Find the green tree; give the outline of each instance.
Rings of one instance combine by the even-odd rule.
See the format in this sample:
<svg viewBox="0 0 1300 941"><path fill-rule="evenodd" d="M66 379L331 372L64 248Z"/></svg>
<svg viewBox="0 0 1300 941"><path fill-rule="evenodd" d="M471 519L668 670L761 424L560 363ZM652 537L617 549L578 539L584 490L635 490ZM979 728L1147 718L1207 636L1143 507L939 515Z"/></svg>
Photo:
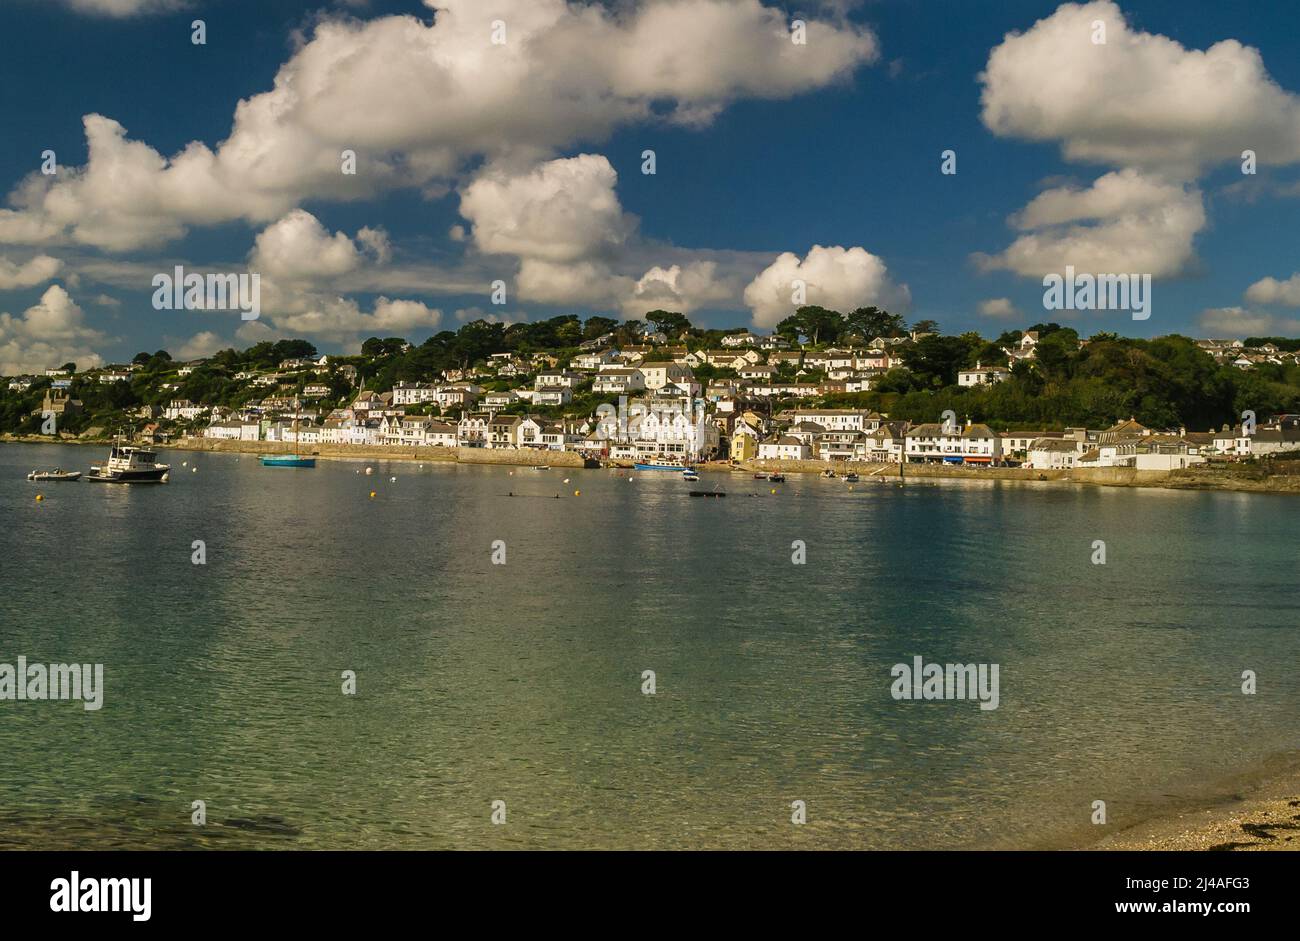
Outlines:
<svg viewBox="0 0 1300 941"><path fill-rule="evenodd" d="M906 332L906 325L902 317L888 312L876 306L869 306L856 309L846 316L845 323L847 330L856 333L869 340L879 337L894 337L903 336Z"/></svg>
<svg viewBox="0 0 1300 941"><path fill-rule="evenodd" d="M593 340L615 331L619 327L619 322L611 318L602 316L591 316L583 323L582 338L585 341Z"/></svg>
<svg viewBox="0 0 1300 941"><path fill-rule="evenodd" d="M647 313L644 318L646 322L653 324L655 328L670 338L674 338L691 329L691 325L687 317L682 313L655 309Z"/></svg>

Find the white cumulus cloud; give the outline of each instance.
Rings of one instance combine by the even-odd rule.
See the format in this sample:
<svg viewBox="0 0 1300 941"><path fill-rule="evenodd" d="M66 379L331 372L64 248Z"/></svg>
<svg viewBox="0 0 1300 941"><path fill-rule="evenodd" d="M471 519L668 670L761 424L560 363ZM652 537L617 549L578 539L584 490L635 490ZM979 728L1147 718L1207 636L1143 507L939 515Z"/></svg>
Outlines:
<svg viewBox="0 0 1300 941"><path fill-rule="evenodd" d="M1147 273L1157 277L1180 273L1194 259L1193 238L1207 222L1201 196L1197 189L1148 177L1135 170L1128 169L1104 175L1087 188L1059 187L1042 192L1011 220L1023 233L1001 254L975 257L984 270L1007 269L1025 277L1040 278L1050 272L1062 272L1067 265L1082 273Z"/></svg>
<svg viewBox="0 0 1300 941"><path fill-rule="evenodd" d="M268 276L287 281L335 277L353 271L363 263L365 250L378 258L388 258L387 238L380 229L362 229L355 242L343 232L329 233L316 217L307 211L299 209L289 213L258 234L250 258L250 264L255 270Z"/></svg>
<svg viewBox="0 0 1300 941"><path fill-rule="evenodd" d="M910 288L893 280L884 261L863 248L815 245L802 260L792 252L782 253L744 289L744 301L751 309L756 327L771 327L792 314L798 306L792 299L796 279L806 284L806 303L844 311L863 306L875 305L899 312L910 308Z"/></svg>
<svg viewBox="0 0 1300 941"><path fill-rule="evenodd" d="M35 286L51 279L58 273L62 265L58 259L42 254L33 257L21 264L10 261L0 255L0 290L10 290Z"/></svg>
<svg viewBox="0 0 1300 941"><path fill-rule="evenodd" d="M38 302L17 318L7 313L0 314L0 374L11 375L38 371L70 361L75 362L79 369L92 368L103 364L103 358L89 346L104 340L104 334L86 325L82 310L62 286L55 284L47 289Z"/></svg>
<svg viewBox="0 0 1300 941"><path fill-rule="evenodd" d="M1199 169L1221 162L1240 160L1243 149L1255 149L1260 162L1284 164L1300 161L1300 98L1281 88L1267 71L1258 50L1228 38L1203 50L1189 49L1165 36L1132 29L1116 2L1099 0L1085 4L1065 4L1024 32L1011 32L991 53L982 76L982 121L996 135L1061 144L1066 159L1154 169L1173 175L1194 176ZM1105 23L1105 43L1094 43L1094 21Z"/></svg>
<svg viewBox="0 0 1300 941"><path fill-rule="evenodd" d="M1277 305L1300 307L1300 273L1295 273L1283 281L1272 277L1266 277L1250 285L1246 292L1246 299L1254 304Z"/></svg>
<svg viewBox="0 0 1300 941"><path fill-rule="evenodd" d="M981 316L993 318L1009 319L1020 316L1020 312L1007 297L999 297L982 300L978 306L978 311Z"/></svg>
<svg viewBox="0 0 1300 941"><path fill-rule="evenodd" d="M65 240L117 251L164 244L192 227L229 221L272 222L309 198L356 199L404 185L435 193L474 159L538 161L578 142L603 140L619 127L638 122L702 123L734 100L785 98L839 81L879 54L871 31L845 21L808 21L808 45L792 44L784 13L757 0L655 0L612 8L553 0L426 0L435 11L432 23L407 14L361 21L347 17L324 18L279 70L272 89L239 102L229 136L214 148L195 140L170 157L130 137L119 122L98 114L84 116L89 162L53 178L31 175L10 194L13 209L0 212L0 241L36 244ZM356 174L341 173L344 150L356 153ZM494 20L506 21L506 43L492 43Z"/></svg>

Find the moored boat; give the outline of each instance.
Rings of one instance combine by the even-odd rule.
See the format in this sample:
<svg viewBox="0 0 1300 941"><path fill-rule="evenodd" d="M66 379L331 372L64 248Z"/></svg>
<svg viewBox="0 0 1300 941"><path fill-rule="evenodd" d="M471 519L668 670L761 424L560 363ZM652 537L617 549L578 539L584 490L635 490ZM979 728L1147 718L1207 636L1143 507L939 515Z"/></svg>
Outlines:
<svg viewBox="0 0 1300 941"><path fill-rule="evenodd" d="M694 469L685 464L673 462L636 462L633 466L635 470L648 471L672 471L681 472Z"/></svg>
<svg viewBox="0 0 1300 941"><path fill-rule="evenodd" d="M767 479L771 482L781 483L785 482L786 479L784 474L776 473L768 475Z"/></svg>
<svg viewBox="0 0 1300 941"><path fill-rule="evenodd" d="M295 455L262 455L259 460L263 466L286 467L315 467L315 458Z"/></svg>
<svg viewBox="0 0 1300 941"><path fill-rule="evenodd" d="M259 460L263 466L278 467L315 468L316 462L314 457L297 454L289 454L287 455L262 455ZM298 428L300 419L296 410L292 430L295 444L301 443L301 437ZM371 471L367 469L367 475Z"/></svg>
<svg viewBox="0 0 1300 941"><path fill-rule="evenodd" d="M156 452L131 446L115 446L111 449L109 459L105 464L93 466L87 480L93 482L118 483L164 483L168 480L170 465L156 463Z"/></svg>
<svg viewBox="0 0 1300 941"><path fill-rule="evenodd" d="M27 475L27 480L40 481L76 481L81 477L81 473L73 471L64 471L60 468L56 468L52 471L42 471L34 470Z"/></svg>
<svg viewBox="0 0 1300 941"><path fill-rule="evenodd" d="M843 480L847 483L855 483L859 481L859 475L855 473L851 472L844 475Z"/></svg>
<svg viewBox="0 0 1300 941"><path fill-rule="evenodd" d="M693 482L700 480L698 473L692 469L687 469L682 472L683 480Z"/></svg>

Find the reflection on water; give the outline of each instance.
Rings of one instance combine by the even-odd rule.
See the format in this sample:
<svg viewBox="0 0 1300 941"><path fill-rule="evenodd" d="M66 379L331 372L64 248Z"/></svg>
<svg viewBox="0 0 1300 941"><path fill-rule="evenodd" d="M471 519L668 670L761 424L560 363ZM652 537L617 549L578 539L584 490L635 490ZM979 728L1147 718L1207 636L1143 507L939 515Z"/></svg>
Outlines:
<svg viewBox="0 0 1300 941"><path fill-rule="evenodd" d="M690 500L674 475L374 462L321 462L313 471L260 467L253 456L168 453L179 472L162 488L31 483L21 478L34 466L85 467L101 453L79 447L0 447L0 662L103 662L105 707L92 713L73 703L0 701L0 847L638 847L907 848L1053 845L1092 837L1090 802L1104 798L1113 827L1193 796L1297 744L1294 720L1300 702L1293 546L1300 502L1284 497L955 481L856 485L795 476L777 487L739 475L723 477L727 501ZM970 702L896 702L889 695L891 665L912 659L1000 664L1001 706L991 713ZM1240 694L1244 669L1258 671L1260 695ZM808 824L791 825L791 801L807 802ZM492 801L506 801L507 825L489 823ZM342 695L342 671L357 672L357 696ZM192 801L206 802L207 826L191 825ZM1107 565L1091 564L1093 540L1107 542ZM791 564L793 540L807 543L807 565ZM490 563L496 539L507 543L507 565ZM207 565L190 563L195 539L205 542ZM643 671L655 671L656 695L641 694Z"/></svg>

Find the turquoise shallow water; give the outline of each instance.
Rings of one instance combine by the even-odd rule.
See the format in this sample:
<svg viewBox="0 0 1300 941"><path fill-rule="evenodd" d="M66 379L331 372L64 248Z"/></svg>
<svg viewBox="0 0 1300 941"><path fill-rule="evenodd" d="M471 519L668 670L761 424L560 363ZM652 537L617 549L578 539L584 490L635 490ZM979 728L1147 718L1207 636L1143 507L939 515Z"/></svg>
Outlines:
<svg viewBox="0 0 1300 941"><path fill-rule="evenodd" d="M1204 794L1298 746L1300 619L1294 576L1300 499L1276 496L954 481L846 485L793 474L777 493L744 475L703 477L728 489L727 500L689 500L673 476L417 464L323 461L313 470L260 468L254 456L164 452L177 469L166 487L36 484L22 478L34 466L88 467L100 449L0 445L0 662L103 662L105 706L91 713L73 703L0 701L0 846L403 848L925 848L1065 845L1101 834L1088 823L1092 800L1106 799L1111 829ZM917 654L934 661L999 663L1001 707L983 712L972 702L898 702L890 697L890 667ZM207 802L208 826L191 826L191 800ZM1259 694L1241 695L1242 670L1258 671ZM358 695L341 695L341 670L357 671ZM791 801L806 801L808 824L791 825ZM807 543L807 565L791 565L792 540ZM491 825L491 801L506 801L507 824ZM1095 539L1107 542L1107 565L1090 564ZM206 541L207 565L191 564L194 539ZM656 671L657 694L642 695L642 671ZM491 564L493 540L506 542L506 565Z"/></svg>

